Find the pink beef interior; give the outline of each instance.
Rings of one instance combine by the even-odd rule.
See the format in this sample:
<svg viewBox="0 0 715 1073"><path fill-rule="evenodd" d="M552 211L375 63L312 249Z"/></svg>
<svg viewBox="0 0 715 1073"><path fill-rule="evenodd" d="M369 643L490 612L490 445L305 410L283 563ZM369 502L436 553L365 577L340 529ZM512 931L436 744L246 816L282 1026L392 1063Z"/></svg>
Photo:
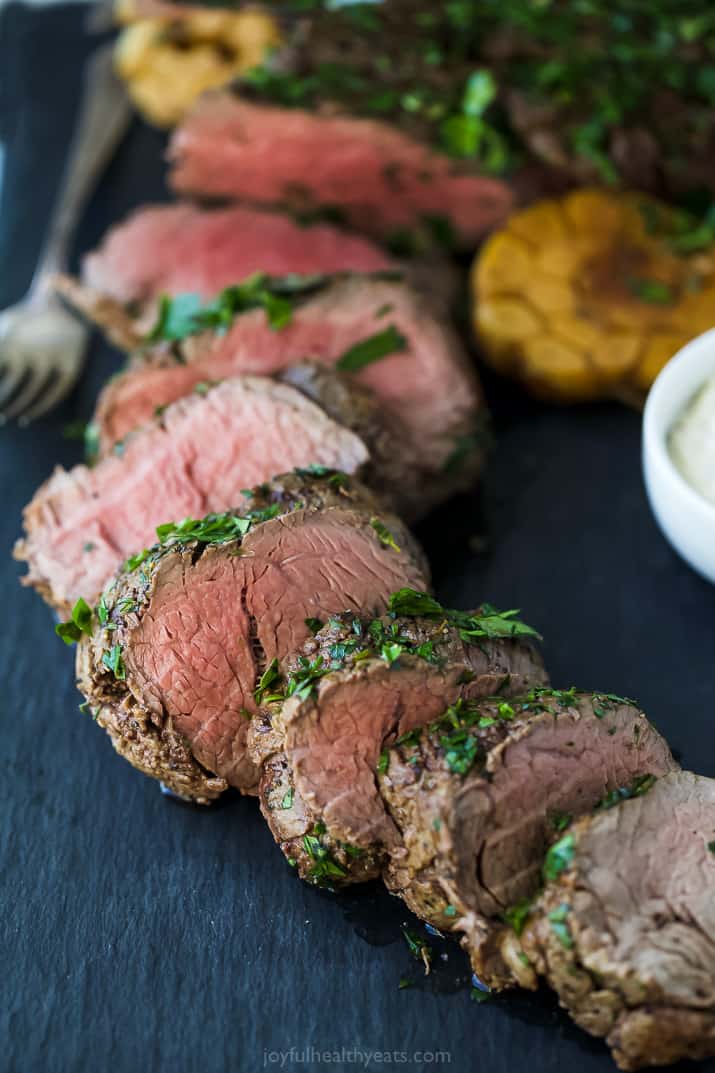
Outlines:
<svg viewBox="0 0 715 1073"><path fill-rule="evenodd" d="M538 872L554 829L549 818L557 813L578 816L590 811L609 790L630 785L635 777L645 774L661 775L677 767L664 740L632 706L623 705L603 718L567 711L535 717L526 734L508 742L505 749L490 759L491 780L477 778L467 780L454 807L461 819L457 843L462 848L466 887L474 890L474 908L491 916L533 894L538 882Z"/></svg>
<svg viewBox="0 0 715 1073"><path fill-rule="evenodd" d="M218 548L208 548L194 566L179 569L169 556L163 563L149 611L145 613L125 648L129 687L158 711L167 712L177 730L191 741L194 754L203 765L245 791L256 788L258 773L246 756L247 711L255 711L254 692L258 675L276 657L279 661L299 650L310 635L305 618L325 618L355 606L378 614L384 612L389 594L403 585L424 588L425 580L411 558L382 545L367 519L349 510L327 510L319 512L298 511L254 528L245 538L239 557Z"/></svg>
<svg viewBox="0 0 715 1073"><path fill-rule="evenodd" d="M68 472L60 469L41 487L24 513L27 538L19 552L30 562L29 582L51 587L55 605L72 604L80 595L91 601L124 559L154 541L157 524L233 508L242 501L241 489L258 484L278 473L316 462L353 473L367 460L367 450L361 440L326 417L324 412L290 387L250 376L225 382L203 396L191 395L171 406L161 419L128 440L122 455L110 455L92 469L80 465Z"/></svg>
<svg viewBox="0 0 715 1073"><path fill-rule="evenodd" d="M205 94L173 136L169 154L174 163L171 181L175 191L248 201L257 204L305 203L317 206L339 206L354 227L382 235L419 224L427 216L448 217L464 240L470 243L504 220L513 202L508 186L498 180L458 172L454 160L433 151L388 124L373 120L317 114L243 101L231 92Z"/></svg>
<svg viewBox="0 0 715 1073"><path fill-rule="evenodd" d="M392 260L372 243L327 225L301 227L287 217L242 207L208 210L182 204L150 206L135 211L127 220L110 231L99 248L83 260L83 283L124 303L149 301L163 293L193 292L207 298L259 271L273 275L376 271L394 266Z"/></svg>
<svg viewBox="0 0 715 1073"><path fill-rule="evenodd" d="M372 391L410 437L405 446L406 460L417 459L428 469L440 470L455 447L455 429L468 422L479 402L479 392L457 338L425 309L416 294L400 283L354 278L337 283L295 311L291 323L277 332L271 329L262 309L238 316L225 336L207 333L187 342L188 364L166 367L138 366L111 382L102 394L97 415L105 448L151 417L157 404L165 404L182 396L198 382L243 373L271 374L291 366L300 357L311 357L332 366L351 346L392 325L409 341L407 350L393 353L363 368L356 377Z"/></svg>
<svg viewBox="0 0 715 1073"><path fill-rule="evenodd" d="M579 953L586 967L597 973L606 963L632 978L646 981L670 1000L696 1009L715 1007L715 855L707 846L715 837L715 781L687 772L676 772L662 779L645 795L599 815L578 838L577 863L584 890L576 902L582 929L595 929L580 946Z"/></svg>
<svg viewBox="0 0 715 1073"><path fill-rule="evenodd" d="M389 846L397 839L397 831L384 806L376 785L376 772L379 755L386 741L392 742L403 733L434 721L460 696L477 697L492 691L494 677L487 675L466 685L458 684L464 668L454 665L440 669L416 657L402 657L399 666L371 664L368 675L358 672L337 676L324 682L315 702L303 706L298 717L287 716L285 751L293 770L296 789L303 799L324 819L329 832L363 847L377 842Z"/></svg>

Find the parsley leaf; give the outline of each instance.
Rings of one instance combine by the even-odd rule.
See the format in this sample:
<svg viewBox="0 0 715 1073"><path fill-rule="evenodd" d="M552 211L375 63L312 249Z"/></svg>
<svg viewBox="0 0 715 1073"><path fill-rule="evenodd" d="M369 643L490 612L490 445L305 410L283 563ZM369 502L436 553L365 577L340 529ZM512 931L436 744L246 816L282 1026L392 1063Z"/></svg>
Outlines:
<svg viewBox="0 0 715 1073"><path fill-rule="evenodd" d="M256 704L260 704L265 700L269 699L266 695L270 688L282 682L282 677L277 658L274 658L264 671L259 680L254 692L254 699Z"/></svg>
<svg viewBox="0 0 715 1073"><path fill-rule="evenodd" d="M608 793L599 801L595 807L598 810L607 810L619 804L621 801L644 795L656 783L656 777L649 774L636 777L629 787L619 787L612 790Z"/></svg>
<svg viewBox="0 0 715 1073"><path fill-rule="evenodd" d="M212 301L205 303L198 294L163 295L160 300L157 320L147 337L147 342L180 341L193 334L206 330L223 333L228 330L236 316L256 308L263 308L271 328L278 331L291 322L295 299L324 285L327 277L319 274L302 276L291 274L284 277L272 277L259 271L240 283L226 288Z"/></svg>
<svg viewBox="0 0 715 1073"><path fill-rule="evenodd" d="M315 884L319 885L335 878L343 878L347 876L347 870L334 859L327 848L322 845L321 837L325 830L322 825L316 824L313 829L313 833L305 835L303 839L303 845L306 852L314 862L309 871L308 876Z"/></svg>
<svg viewBox="0 0 715 1073"><path fill-rule="evenodd" d="M406 351L408 344L406 338L398 331L393 324L385 329L355 344L342 354L335 366L339 371L350 372L355 372L393 353Z"/></svg>
<svg viewBox="0 0 715 1073"><path fill-rule="evenodd" d="M376 532L381 544L391 548L399 553L402 550L395 540L393 535L385 524L378 517L372 517L370 521L370 525Z"/></svg>
<svg viewBox="0 0 715 1073"><path fill-rule="evenodd" d="M513 929L517 936L521 935L532 908L532 899L526 898L505 910L503 914L504 919Z"/></svg>
<svg viewBox="0 0 715 1073"><path fill-rule="evenodd" d="M572 949L574 942L570 930L566 922L570 908L567 904L562 903L559 907L548 914L548 919L551 925L552 930L563 947L567 949Z"/></svg>
<svg viewBox="0 0 715 1073"><path fill-rule="evenodd" d="M72 609L70 619L66 622L60 623L55 626L55 632L68 646L76 643L81 637L82 633L90 635L92 631L91 625L92 617L92 610L84 599L80 597Z"/></svg>
<svg viewBox="0 0 715 1073"><path fill-rule="evenodd" d="M543 868L544 877L548 882L557 879L559 875L569 867L573 860L575 852L575 842L573 834L569 833L552 845L547 852Z"/></svg>
<svg viewBox="0 0 715 1073"><path fill-rule="evenodd" d="M114 674L115 679L122 681L126 680L126 672L122 656L122 650L120 644L114 644L108 652L104 652L102 656L102 664Z"/></svg>
<svg viewBox="0 0 715 1073"><path fill-rule="evenodd" d="M444 607L434 598L426 593L421 593L409 588L402 588L391 595L388 606L391 613L412 617L419 616L431 618L443 618L445 622L459 629L462 639L468 643L487 638L501 638L529 637L540 639L538 632L518 619L519 610L499 611L489 604L485 604L474 614Z"/></svg>

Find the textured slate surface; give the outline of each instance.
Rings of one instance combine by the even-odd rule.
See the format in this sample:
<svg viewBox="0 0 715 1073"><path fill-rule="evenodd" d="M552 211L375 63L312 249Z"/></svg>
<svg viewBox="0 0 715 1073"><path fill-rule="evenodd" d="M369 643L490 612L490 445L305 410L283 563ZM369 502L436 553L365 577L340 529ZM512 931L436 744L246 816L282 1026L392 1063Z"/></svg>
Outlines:
<svg viewBox="0 0 715 1073"><path fill-rule="evenodd" d="M554 1073L567 1067L598 1073L613 1069L604 1048L569 1025L546 995L476 1006L464 990L452 994L397 989L402 973L419 976L397 931L404 916L397 902L374 890L339 900L301 886L281 860L251 801L234 800L208 813L185 808L163 799L154 785L116 758L102 732L77 711L70 654L53 635L50 617L38 598L16 584L20 569L8 559L21 507L54 464L78 461L78 446L61 438L63 424L88 416L99 381L116 367L116 357L95 341L85 381L61 411L33 430L0 430L0 562L2 743L0 785L2 908L0 1000L0 1068L15 1073L164 1070L174 1073L248 1073L281 1065L271 1053L295 1048L304 1061L287 1059L283 1068L318 1070L327 1066L304 1049L404 1052L408 1058L367 1066L433 1070L438 1064L414 1052L449 1051L452 1073ZM657 532L645 504L639 469L639 419L616 406L559 413L524 402L510 389L491 384L489 393L497 416L500 443L483 498L462 499L421 527L442 599L468 607L483 599L521 608L548 638L546 654L556 684L590 686L638 696L689 766L715 776L713 717L715 592L677 560ZM62 7L33 14L13 4L0 17L0 136L7 148L0 214L0 307L21 295L30 276L71 124L84 50L81 8ZM84 249L129 206L162 194L161 138L137 124L86 216L77 245ZM485 516L492 546L486 555L470 551L470 537L479 533ZM447 990L464 964L452 949L440 979ZM332 1069L365 1069L367 1060L349 1054Z"/></svg>

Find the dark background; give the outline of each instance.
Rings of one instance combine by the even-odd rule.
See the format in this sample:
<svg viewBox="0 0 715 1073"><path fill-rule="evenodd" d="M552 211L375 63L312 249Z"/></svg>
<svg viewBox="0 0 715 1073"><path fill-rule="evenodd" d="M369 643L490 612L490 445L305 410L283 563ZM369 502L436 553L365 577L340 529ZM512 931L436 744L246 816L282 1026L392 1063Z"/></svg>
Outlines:
<svg viewBox="0 0 715 1073"><path fill-rule="evenodd" d="M516 997L479 1005L469 1000L464 959L450 944L432 986L427 988L399 933L407 916L396 901L376 888L337 898L300 884L273 845L254 802L237 798L204 812L162 798L157 785L116 758L104 733L78 711L71 654L54 635L52 618L35 593L20 588L10 549L20 530L20 510L54 465L79 462L81 448L61 435L67 422L88 418L100 382L117 367L117 356L95 338L84 380L69 401L36 427L0 429L1 831L0 1070L9 1071L253 1073L264 1068L264 1049L450 1051L451 1061L440 1066L410 1057L400 1068L495 1073L553 1073L567 1068L599 1073L613 1069L604 1047L569 1024L548 995ZM466 608L485 600L522 608L527 619L543 631L553 682L637 696L688 767L715 776L713 721L715 591L677 559L656 529L646 503L640 473L640 417L616 405L556 411L529 403L514 388L489 381L487 387L497 424L498 446L483 494L455 501L420 527L442 600ZM7 149L0 207L0 308L20 298L31 276L71 129L87 42L82 37L85 9L68 5L34 12L12 3L0 13L0 138ZM143 200L164 199L162 137L137 121L89 209L78 236L77 252L93 246L107 226ZM360 1069L358 1064L307 1062L285 1069ZM416 986L397 989L406 974Z"/></svg>

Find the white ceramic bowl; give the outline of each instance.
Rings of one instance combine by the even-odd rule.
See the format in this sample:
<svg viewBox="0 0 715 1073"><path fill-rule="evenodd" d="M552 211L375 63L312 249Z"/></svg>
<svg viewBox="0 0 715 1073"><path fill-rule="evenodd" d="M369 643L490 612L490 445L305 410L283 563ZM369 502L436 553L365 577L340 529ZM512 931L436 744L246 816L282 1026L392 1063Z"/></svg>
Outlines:
<svg viewBox="0 0 715 1073"><path fill-rule="evenodd" d="M687 343L663 369L652 386L645 406L643 426L643 467L646 487L651 506L660 527L671 544L692 567L711 582L715 583L715 506L706 500L685 481L670 457L667 440L674 421L706 380L715 375L715 328Z"/></svg>

